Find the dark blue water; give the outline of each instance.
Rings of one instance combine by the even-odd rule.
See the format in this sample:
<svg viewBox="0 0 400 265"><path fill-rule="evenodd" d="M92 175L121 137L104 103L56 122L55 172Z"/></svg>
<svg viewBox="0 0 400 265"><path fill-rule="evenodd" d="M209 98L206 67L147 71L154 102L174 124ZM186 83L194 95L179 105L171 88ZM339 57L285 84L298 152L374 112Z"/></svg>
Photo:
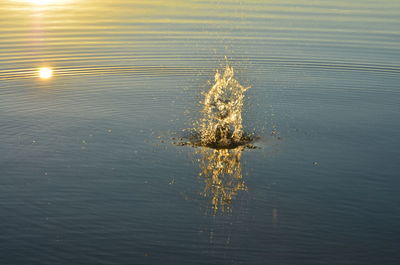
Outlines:
<svg viewBox="0 0 400 265"><path fill-rule="evenodd" d="M0 264L305 264L398 264L400 239L400 137L400 64L400 4L395 1L338 1L334 2L274 1L90 1L56 0L40 5L27 1L4 0L0 4L0 234ZM203 171L199 148L174 145L172 137L179 138L200 116L202 93L210 87L216 70L225 66L225 55L236 71L236 77L242 84L251 86L246 95L243 117L246 131L255 131L260 138L255 144L259 149L246 149L241 152L240 169L245 188L239 189L225 208L213 209L212 194L205 192L207 179L199 174ZM50 79L40 79L38 69L45 66L54 70Z"/></svg>

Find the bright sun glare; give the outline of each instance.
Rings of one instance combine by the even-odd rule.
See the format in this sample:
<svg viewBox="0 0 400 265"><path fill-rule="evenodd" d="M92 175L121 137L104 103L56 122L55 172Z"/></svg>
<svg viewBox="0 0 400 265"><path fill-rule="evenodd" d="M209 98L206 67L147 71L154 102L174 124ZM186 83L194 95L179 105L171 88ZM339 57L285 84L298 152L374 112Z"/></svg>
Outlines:
<svg viewBox="0 0 400 265"><path fill-rule="evenodd" d="M52 77L53 71L52 69L45 67L39 69L39 75L41 79L47 79L51 77Z"/></svg>
<svg viewBox="0 0 400 265"><path fill-rule="evenodd" d="M31 0L33 3L43 5L43 4L47 4L53 1L51 0Z"/></svg>
<svg viewBox="0 0 400 265"><path fill-rule="evenodd" d="M40 5L42 5L49 4L55 1L56 0L24 0L24 2L29 2L33 4Z"/></svg>

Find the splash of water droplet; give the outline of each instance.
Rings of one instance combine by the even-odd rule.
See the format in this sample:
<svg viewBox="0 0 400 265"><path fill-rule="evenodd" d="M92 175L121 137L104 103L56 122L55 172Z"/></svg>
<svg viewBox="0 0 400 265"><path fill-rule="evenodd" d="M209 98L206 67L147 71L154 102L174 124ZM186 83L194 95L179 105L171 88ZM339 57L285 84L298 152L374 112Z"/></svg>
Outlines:
<svg viewBox="0 0 400 265"><path fill-rule="evenodd" d="M182 131L190 133L186 137L180 138L178 142L173 143L180 146L188 146L200 147L195 152L201 156L198 161L200 165L201 171L200 175L204 178L205 183L204 196L211 197L212 203L212 208L215 213L219 210L225 211L230 209L231 203L240 191L246 191L247 188L244 182L241 170L241 154L245 148L257 148L250 143L257 138L252 134L248 134L243 130L242 115L245 97L245 92L251 87L246 87L240 84L236 77L232 66L227 65L224 70L215 74L214 83L207 92L204 93L202 116L198 121L194 123L194 129ZM174 136L172 140L178 140Z"/></svg>
<svg viewBox="0 0 400 265"><path fill-rule="evenodd" d="M227 65L222 75L218 70L215 75L215 82L208 92L204 94L203 108L202 112L203 116L199 123L199 145L217 148L235 148L235 147L247 144L251 141L251 137L243 132L242 115L245 93L250 87L245 87L236 80L234 74L234 70L232 66Z"/></svg>

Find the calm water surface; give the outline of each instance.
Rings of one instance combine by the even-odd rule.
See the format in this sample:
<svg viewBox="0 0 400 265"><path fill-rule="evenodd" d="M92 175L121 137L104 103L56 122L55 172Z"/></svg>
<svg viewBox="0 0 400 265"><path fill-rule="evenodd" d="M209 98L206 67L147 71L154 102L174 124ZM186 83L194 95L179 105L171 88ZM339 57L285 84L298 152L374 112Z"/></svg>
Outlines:
<svg viewBox="0 0 400 265"><path fill-rule="evenodd" d="M398 264L400 240L400 137L400 1L347 1L178 1L10 0L0 0L0 264L333 264ZM181 137L199 116L201 93L210 87L216 70L225 66L225 55L236 72L236 77L243 85L252 87L245 93L244 126L262 138L255 144L260 148L239 150L234 153L173 145L171 137ZM210 188L211 176L204 172L207 166L218 170L218 166L234 170L226 182ZM232 196L218 209L212 205L219 191ZM51 67L54 76L46 79L39 77L40 67Z"/></svg>

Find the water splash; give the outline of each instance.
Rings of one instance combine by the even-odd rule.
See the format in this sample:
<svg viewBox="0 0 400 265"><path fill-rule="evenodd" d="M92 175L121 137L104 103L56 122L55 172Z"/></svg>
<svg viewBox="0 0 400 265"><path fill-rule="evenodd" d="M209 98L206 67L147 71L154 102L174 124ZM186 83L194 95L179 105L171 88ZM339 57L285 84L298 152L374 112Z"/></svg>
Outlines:
<svg viewBox="0 0 400 265"><path fill-rule="evenodd" d="M202 109L203 116L200 122L199 130L200 136L200 144L204 146L219 148L233 148L248 143L250 139L243 132L242 117L242 113L245 95L244 92L251 87L243 87L235 78L234 71L232 66L227 65L222 75L218 70L215 75L215 82L208 92L204 94L203 111Z"/></svg>
<svg viewBox="0 0 400 265"><path fill-rule="evenodd" d="M240 191L246 191L247 189L243 179L241 168L241 157L242 153L245 148L257 148L250 143L257 138L252 134L246 133L243 128L242 113L244 105L245 93L250 87L246 87L242 85L236 80L233 66L227 65L222 72L217 71L214 79L214 83L208 91L204 93L202 116L194 125L195 129L190 129L188 135L174 144L181 145L188 145L196 147L200 147L195 152L200 155L199 161L201 170L200 175L204 178L205 186L203 195L207 197L211 197L212 204L212 208L216 213L219 209L223 211L230 209L232 201Z"/></svg>
<svg viewBox="0 0 400 265"><path fill-rule="evenodd" d="M240 146L244 146L248 148L257 148L250 143L258 138L243 131L242 114L245 96L245 91L251 87L245 87L236 80L234 74L234 70L232 66L226 65L222 75L218 70L215 75L215 82L207 92L203 93L204 99L202 102L203 106L201 119L194 123L194 128L185 131L190 133L179 140L181 141L173 143L183 146L185 145L209 147L216 149L232 149ZM189 141L184 141L185 138Z"/></svg>

